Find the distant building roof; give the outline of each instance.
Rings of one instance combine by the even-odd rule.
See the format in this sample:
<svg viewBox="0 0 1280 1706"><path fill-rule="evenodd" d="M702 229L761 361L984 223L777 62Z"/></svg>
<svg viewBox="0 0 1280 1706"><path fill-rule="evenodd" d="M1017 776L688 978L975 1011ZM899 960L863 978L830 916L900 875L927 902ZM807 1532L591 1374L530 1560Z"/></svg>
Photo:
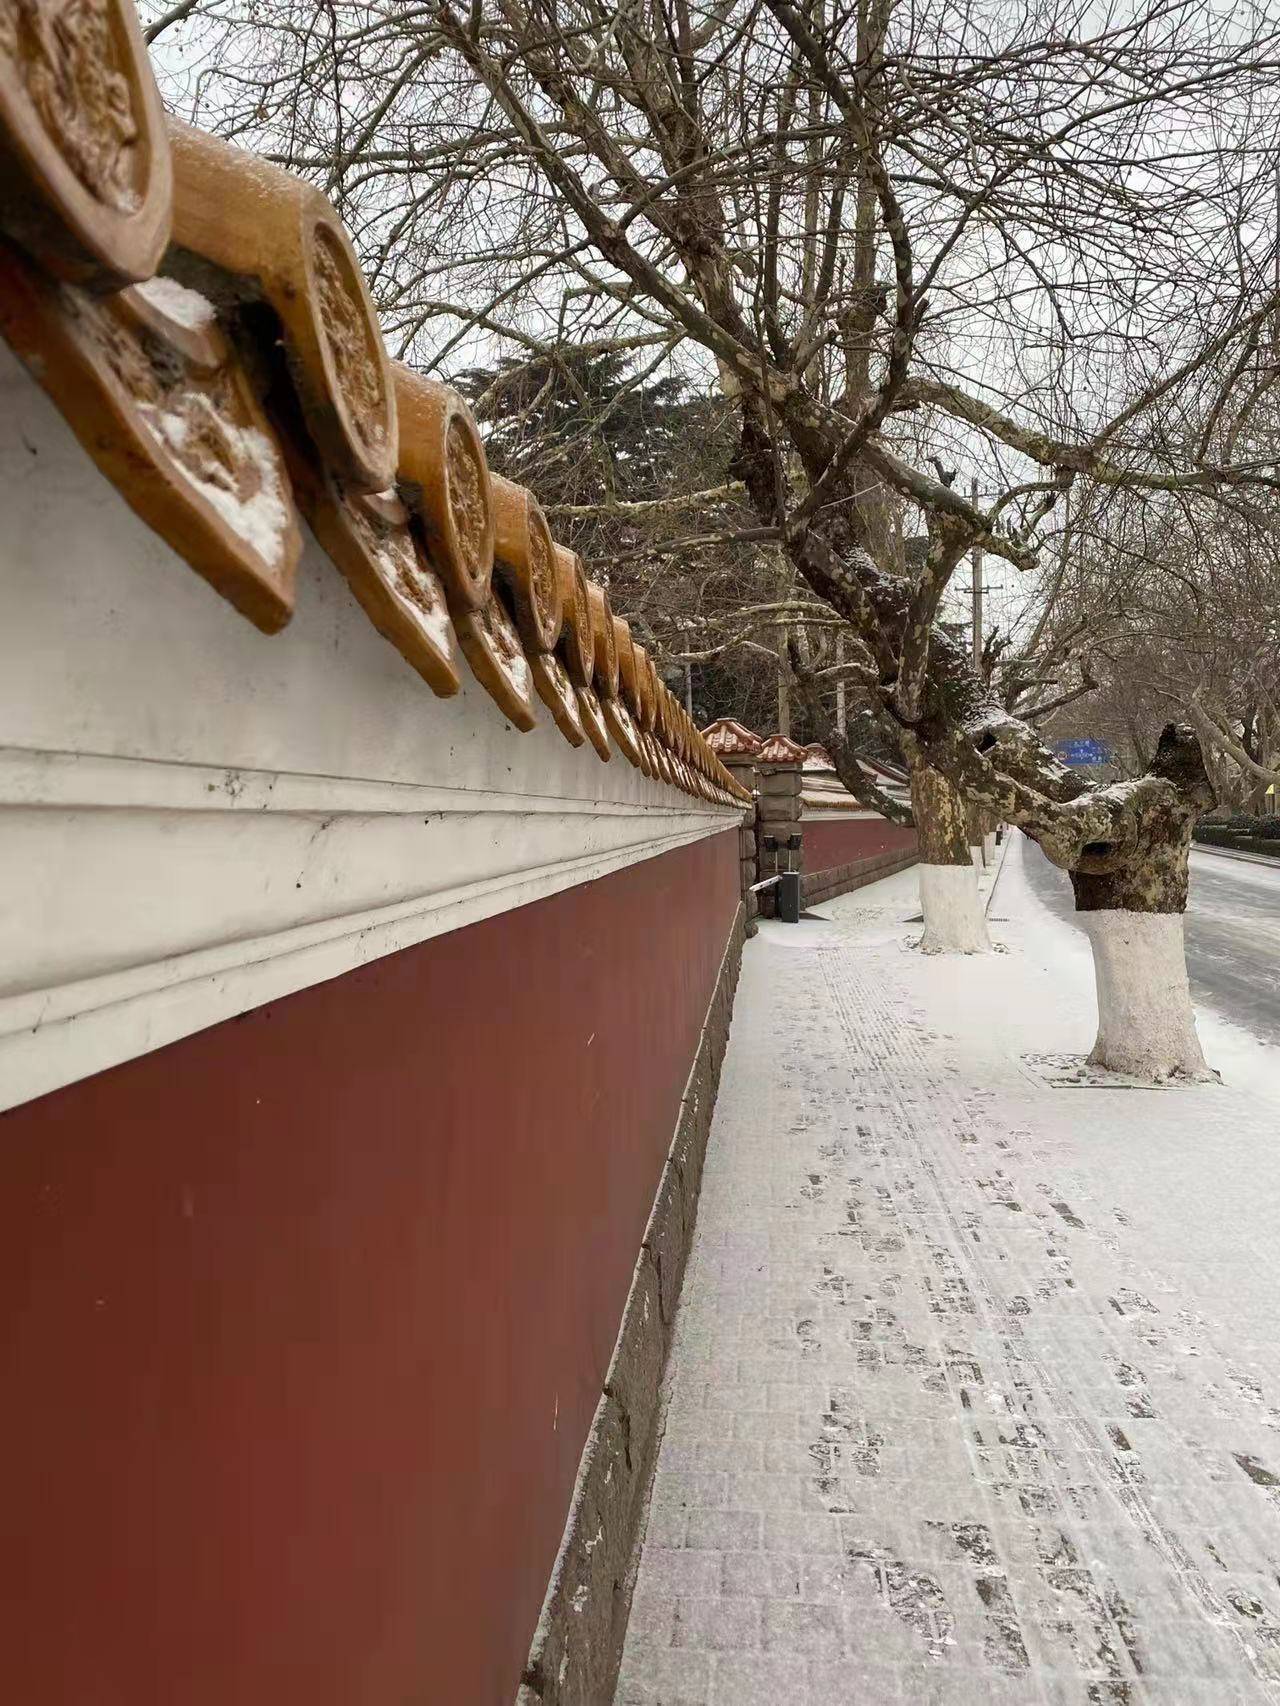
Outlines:
<svg viewBox="0 0 1280 1706"><path fill-rule="evenodd" d="M905 784L909 782L908 772L902 767L859 753L859 763L879 777L892 783Z"/></svg>

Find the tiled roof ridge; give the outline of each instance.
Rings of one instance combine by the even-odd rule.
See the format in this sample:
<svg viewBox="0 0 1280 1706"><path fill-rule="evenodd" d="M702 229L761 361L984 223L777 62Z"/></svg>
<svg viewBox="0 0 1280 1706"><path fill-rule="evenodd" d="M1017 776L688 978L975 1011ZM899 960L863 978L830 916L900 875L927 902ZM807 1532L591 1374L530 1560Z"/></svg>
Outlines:
<svg viewBox="0 0 1280 1706"><path fill-rule="evenodd" d="M473 415L457 392L389 359L356 250L331 202L317 187L233 145L164 117L132 0L100 0L55 37L0 33L0 330L124 500L236 609L267 634L291 619L301 542L299 511L372 622L438 696L459 690L461 656L513 726L525 731L549 714L565 739L611 759L615 750L647 776L716 803L749 801L572 550L554 539L534 494L490 473ZM50 100L49 89L87 91L73 111ZM96 109L94 92L111 86L111 101Z"/></svg>
<svg viewBox="0 0 1280 1706"><path fill-rule="evenodd" d="M720 754L730 754L740 756L753 756L758 754L764 743L761 737L736 720L722 716L706 726L702 731L702 736L713 751Z"/></svg>
<svg viewBox="0 0 1280 1706"><path fill-rule="evenodd" d="M766 764L802 764L807 750L789 737L780 733L775 733L765 739L756 756L759 763Z"/></svg>

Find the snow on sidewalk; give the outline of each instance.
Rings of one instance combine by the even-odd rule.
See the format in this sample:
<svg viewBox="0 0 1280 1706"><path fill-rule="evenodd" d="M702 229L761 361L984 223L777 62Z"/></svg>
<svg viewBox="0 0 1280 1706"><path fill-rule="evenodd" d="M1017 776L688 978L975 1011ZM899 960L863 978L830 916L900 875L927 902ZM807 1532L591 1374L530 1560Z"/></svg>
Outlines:
<svg viewBox="0 0 1280 1706"><path fill-rule="evenodd" d="M820 908L828 921L766 926L747 948L672 1361L669 1405L617 1698L621 1706L858 1706L883 1702L1280 1703L1280 1338L1275 1325L1280 1214L1280 1073L1275 1052L1209 1020L1201 1032L1227 1083L1174 1091L1053 1088L1021 1059L1027 1053L1086 1052L1093 1035L1092 969L1084 938L1050 916L1026 887L1016 841L992 901L993 934L1009 952L968 959L928 959L907 950L917 893L910 870Z"/></svg>

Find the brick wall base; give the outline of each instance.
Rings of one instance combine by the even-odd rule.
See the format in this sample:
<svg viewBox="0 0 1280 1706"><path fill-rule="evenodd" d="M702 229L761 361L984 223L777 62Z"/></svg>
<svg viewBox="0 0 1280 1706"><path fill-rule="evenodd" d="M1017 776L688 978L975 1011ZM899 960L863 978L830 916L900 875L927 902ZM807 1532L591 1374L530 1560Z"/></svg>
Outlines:
<svg viewBox="0 0 1280 1706"><path fill-rule="evenodd" d="M856 860L850 863L804 874L802 878L802 899L806 906L818 905L909 867L917 862L919 855L915 848L904 850L891 850Z"/></svg>

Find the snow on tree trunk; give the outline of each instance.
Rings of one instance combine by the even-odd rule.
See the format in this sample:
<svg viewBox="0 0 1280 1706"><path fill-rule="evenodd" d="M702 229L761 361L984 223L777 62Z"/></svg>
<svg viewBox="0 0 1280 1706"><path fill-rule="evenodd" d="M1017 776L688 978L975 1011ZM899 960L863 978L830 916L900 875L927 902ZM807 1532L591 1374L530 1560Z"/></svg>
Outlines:
<svg viewBox="0 0 1280 1706"><path fill-rule="evenodd" d="M919 886L924 932L919 946L924 953L969 953L985 951L990 947L968 835L968 814L961 796L941 773L923 766L913 766L911 780L912 805L920 844Z"/></svg>

